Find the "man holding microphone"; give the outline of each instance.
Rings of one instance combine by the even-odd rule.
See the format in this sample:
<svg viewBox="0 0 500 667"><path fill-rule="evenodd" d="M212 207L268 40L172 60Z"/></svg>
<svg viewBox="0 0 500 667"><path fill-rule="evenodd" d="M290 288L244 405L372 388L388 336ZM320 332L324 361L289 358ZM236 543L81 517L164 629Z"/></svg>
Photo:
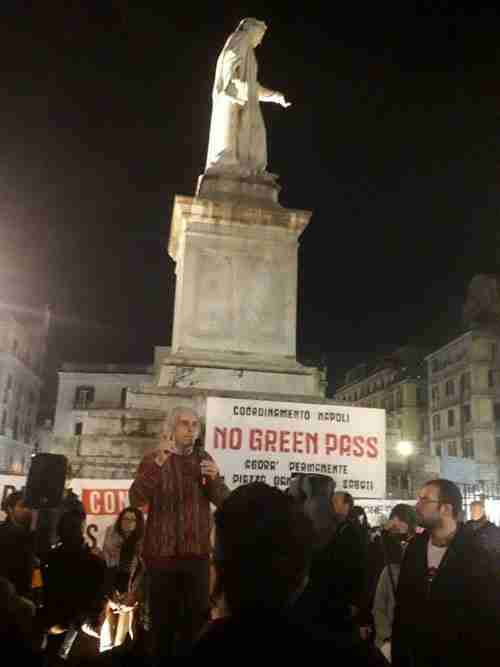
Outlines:
<svg viewBox="0 0 500 667"><path fill-rule="evenodd" d="M211 518L210 503L218 507L229 494L229 490L220 477L218 467L208 453L196 451L194 444L199 435L200 425L198 415L191 408L175 407L165 422L160 438L160 448L146 455L140 465L129 493L131 504L137 507L149 506L143 550L143 555L149 582L149 598L152 627L153 652L159 661L165 657L186 654L208 617L209 609L209 570Z"/></svg>

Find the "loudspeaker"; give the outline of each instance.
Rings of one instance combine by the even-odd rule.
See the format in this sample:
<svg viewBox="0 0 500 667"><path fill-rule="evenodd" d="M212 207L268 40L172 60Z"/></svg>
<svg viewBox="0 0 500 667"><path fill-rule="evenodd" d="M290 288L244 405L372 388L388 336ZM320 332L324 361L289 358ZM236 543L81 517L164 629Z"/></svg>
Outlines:
<svg viewBox="0 0 500 667"><path fill-rule="evenodd" d="M57 507L62 502L67 469L67 459L64 455L45 453L40 453L33 457L29 471L25 491L25 505L34 509L49 509Z"/></svg>

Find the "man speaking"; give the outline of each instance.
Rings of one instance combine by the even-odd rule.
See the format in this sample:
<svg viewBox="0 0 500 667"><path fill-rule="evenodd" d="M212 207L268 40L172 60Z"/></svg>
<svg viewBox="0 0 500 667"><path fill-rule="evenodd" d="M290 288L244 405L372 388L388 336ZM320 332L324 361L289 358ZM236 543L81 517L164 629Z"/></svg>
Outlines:
<svg viewBox="0 0 500 667"><path fill-rule="evenodd" d="M209 604L209 565L211 520L210 501L218 507L229 493L211 456L205 452L196 451L194 444L199 435L200 423L196 411L182 406L173 409L162 430L160 438L160 448L146 455L140 465L129 493L131 504L137 507L149 506L143 550L143 555L149 582L149 599L152 627L153 652L159 658L186 654L208 616Z"/></svg>

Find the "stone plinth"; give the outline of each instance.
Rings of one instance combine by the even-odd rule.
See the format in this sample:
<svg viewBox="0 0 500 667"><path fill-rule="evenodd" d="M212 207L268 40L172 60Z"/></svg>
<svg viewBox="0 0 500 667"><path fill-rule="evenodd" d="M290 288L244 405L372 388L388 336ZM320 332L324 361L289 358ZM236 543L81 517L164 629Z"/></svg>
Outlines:
<svg viewBox="0 0 500 667"><path fill-rule="evenodd" d="M212 168L208 170L199 178L196 192L196 196L203 199L210 199L218 201L231 201L239 205L254 207L279 207L278 197L281 187L277 182L277 176L266 172L258 175L242 175L235 173L222 172Z"/></svg>
<svg viewBox="0 0 500 667"><path fill-rule="evenodd" d="M159 387L184 388L273 393L279 395L324 396L324 379L322 374L316 367L305 367L294 360L271 356L263 357L246 354L214 353L204 356L198 351L193 350L164 357L157 381Z"/></svg>
<svg viewBox="0 0 500 667"><path fill-rule="evenodd" d="M227 357L236 357L235 364L245 367L241 355L257 355L264 358L279 357L295 362L296 350L296 307L298 238L308 223L312 213L275 207L243 206L229 201L176 196L168 252L176 264L176 291L172 345L172 354L184 356L199 352L206 358L215 353L222 353Z"/></svg>

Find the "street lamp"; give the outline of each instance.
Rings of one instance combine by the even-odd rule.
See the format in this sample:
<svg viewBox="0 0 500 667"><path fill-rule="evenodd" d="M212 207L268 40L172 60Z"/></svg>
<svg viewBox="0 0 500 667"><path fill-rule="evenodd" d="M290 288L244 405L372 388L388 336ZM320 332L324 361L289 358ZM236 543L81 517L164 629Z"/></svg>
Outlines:
<svg viewBox="0 0 500 667"><path fill-rule="evenodd" d="M411 491L410 486L410 480L409 457L413 454L414 448L413 443L410 441L403 440L397 443L397 450L400 455L406 460L406 469L407 491L409 497Z"/></svg>
<svg viewBox="0 0 500 667"><path fill-rule="evenodd" d="M400 441L397 445L397 450L399 454L405 458L408 458L413 452L413 443L410 441Z"/></svg>

